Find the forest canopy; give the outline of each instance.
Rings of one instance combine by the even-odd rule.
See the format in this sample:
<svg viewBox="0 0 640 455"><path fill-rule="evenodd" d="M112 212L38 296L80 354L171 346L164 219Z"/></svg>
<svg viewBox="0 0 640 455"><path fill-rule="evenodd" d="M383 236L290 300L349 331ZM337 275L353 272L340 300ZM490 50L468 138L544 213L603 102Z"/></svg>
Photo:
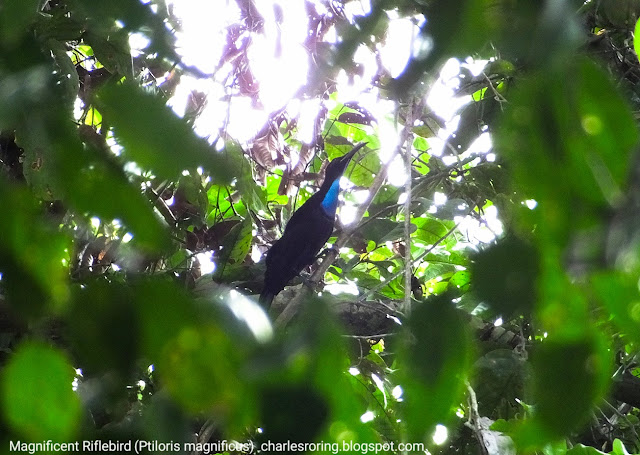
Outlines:
<svg viewBox="0 0 640 455"><path fill-rule="evenodd" d="M463 1L413 0L217 0L25 0L0 3L0 444L8 451L61 451L50 444L78 442L82 451L211 453L286 452L548 454L640 453L640 153L637 145L640 104L640 3L634 0ZM320 189L328 165L364 142L340 178L340 201L334 232L316 260L278 294L267 312L256 301L264 285L265 257L295 212Z"/></svg>

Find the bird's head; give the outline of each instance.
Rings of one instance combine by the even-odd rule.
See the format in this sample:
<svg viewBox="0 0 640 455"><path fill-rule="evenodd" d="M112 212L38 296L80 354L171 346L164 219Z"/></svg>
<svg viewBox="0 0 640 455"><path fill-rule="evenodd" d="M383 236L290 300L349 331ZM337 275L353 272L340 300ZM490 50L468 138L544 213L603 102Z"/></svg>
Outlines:
<svg viewBox="0 0 640 455"><path fill-rule="evenodd" d="M340 157L333 159L328 165L326 169L325 176L325 181L330 182L340 178L343 174L345 170L355 153L359 150L366 145L366 142L360 142L353 147L353 149L346 154Z"/></svg>

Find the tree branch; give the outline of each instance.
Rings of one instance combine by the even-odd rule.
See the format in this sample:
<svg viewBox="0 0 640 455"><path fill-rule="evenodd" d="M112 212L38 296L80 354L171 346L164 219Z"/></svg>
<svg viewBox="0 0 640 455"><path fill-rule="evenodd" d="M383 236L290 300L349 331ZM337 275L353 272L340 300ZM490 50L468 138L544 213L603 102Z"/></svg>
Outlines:
<svg viewBox="0 0 640 455"><path fill-rule="evenodd" d="M404 241L405 245L404 258L405 267L404 268L404 302L401 311L406 314L410 313L411 301L412 262L411 257L411 214L412 192L412 156L413 140L414 136L410 128L405 127L403 131L407 136L402 138L405 145L404 153L405 171L407 178L405 185L404 222ZM405 125L414 125L414 118L419 117L423 107L423 102L418 102L410 106L405 121Z"/></svg>

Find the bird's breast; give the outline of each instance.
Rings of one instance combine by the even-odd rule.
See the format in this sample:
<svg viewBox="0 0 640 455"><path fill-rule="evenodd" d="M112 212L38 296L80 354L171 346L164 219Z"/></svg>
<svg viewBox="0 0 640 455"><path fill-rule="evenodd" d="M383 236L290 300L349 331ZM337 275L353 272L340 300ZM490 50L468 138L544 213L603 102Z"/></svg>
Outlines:
<svg viewBox="0 0 640 455"><path fill-rule="evenodd" d="M329 189L321 202L321 206L325 214L333 219L336 213L338 202L338 197L340 188L339 179L336 179L331 185Z"/></svg>

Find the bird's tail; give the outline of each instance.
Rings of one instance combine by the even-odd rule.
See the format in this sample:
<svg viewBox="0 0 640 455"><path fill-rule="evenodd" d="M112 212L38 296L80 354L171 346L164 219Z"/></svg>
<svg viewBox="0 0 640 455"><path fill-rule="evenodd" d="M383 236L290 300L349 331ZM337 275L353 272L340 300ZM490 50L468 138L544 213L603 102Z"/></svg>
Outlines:
<svg viewBox="0 0 640 455"><path fill-rule="evenodd" d="M260 295L259 300L259 304L267 311L270 307L274 298L275 294L272 293L265 289Z"/></svg>

